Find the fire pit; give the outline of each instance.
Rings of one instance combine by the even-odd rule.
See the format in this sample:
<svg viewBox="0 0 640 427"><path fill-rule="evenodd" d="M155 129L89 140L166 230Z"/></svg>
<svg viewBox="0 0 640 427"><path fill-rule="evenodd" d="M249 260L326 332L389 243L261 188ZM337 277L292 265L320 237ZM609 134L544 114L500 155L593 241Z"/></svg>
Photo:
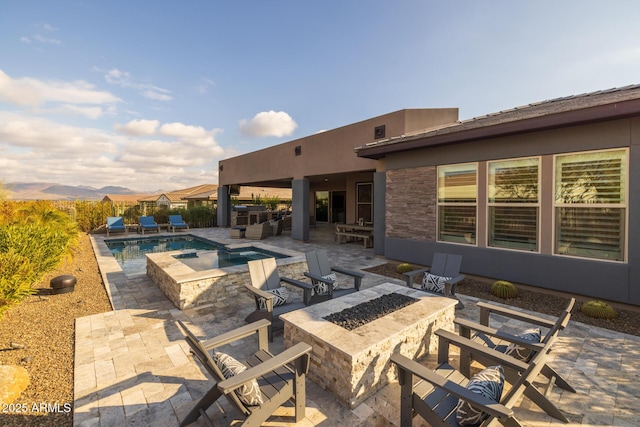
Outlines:
<svg viewBox="0 0 640 427"><path fill-rule="evenodd" d="M370 322L384 316L413 303L419 300L405 295L394 293L390 293L341 311L324 317L324 319L329 321L348 330L353 330Z"/></svg>
<svg viewBox="0 0 640 427"><path fill-rule="evenodd" d="M299 342L306 342L312 346L311 363L308 377L322 387L331 391L352 409L396 377L389 360L391 354L397 352L414 359L436 352L438 343L432 333L441 328L453 331L454 308L457 303L454 299L436 296L414 289L390 283L380 285L279 316L285 322L284 343L287 348ZM324 318L381 297L391 295L383 299L396 299L396 295L417 300L412 304L387 312L381 317L348 330Z"/></svg>

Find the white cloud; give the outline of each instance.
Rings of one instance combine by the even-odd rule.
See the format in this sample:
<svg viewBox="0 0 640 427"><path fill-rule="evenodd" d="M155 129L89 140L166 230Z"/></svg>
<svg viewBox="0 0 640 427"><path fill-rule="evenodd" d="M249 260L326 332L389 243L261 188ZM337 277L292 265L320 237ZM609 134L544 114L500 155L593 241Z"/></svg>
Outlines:
<svg viewBox="0 0 640 427"><path fill-rule="evenodd" d="M26 43L31 43L31 41L29 37L24 36L23 35L20 39L21 42Z"/></svg>
<svg viewBox="0 0 640 427"><path fill-rule="evenodd" d="M201 94L205 94L208 93L209 89L214 86L215 86L215 82L213 80L206 78L202 78L199 83L196 87L196 91Z"/></svg>
<svg viewBox="0 0 640 427"><path fill-rule="evenodd" d="M156 130L160 124L158 120L148 120L142 119L140 120L133 120L124 125L116 125L115 128L116 130L125 134L134 136L145 135L151 135L155 134Z"/></svg>
<svg viewBox="0 0 640 427"><path fill-rule="evenodd" d="M159 101L168 101L172 100L171 91L151 84L137 82L132 78L131 73L119 70L115 68L108 71L104 76L105 80L110 84L126 88L131 88L138 91L139 94L148 99Z"/></svg>
<svg viewBox="0 0 640 427"><path fill-rule="evenodd" d="M252 137L265 137L270 136L281 137L291 135L297 127L297 123L284 111L276 112L272 110L267 112L260 112L251 120L244 119L239 121L239 128L242 134Z"/></svg>
<svg viewBox="0 0 640 427"><path fill-rule="evenodd" d="M191 126L176 122L161 125L157 120L135 120L121 126L116 126L116 131L107 131L95 128L62 125L46 119L25 114L0 111L0 165L3 169L2 178L4 182L23 181L58 182L62 184L99 186L110 185L120 185L139 191L154 191L158 189L177 189L201 183L216 183L218 160L227 157L225 150L216 142L215 135L219 130L207 130L198 126Z"/></svg>
<svg viewBox="0 0 640 427"><path fill-rule="evenodd" d="M57 44L59 45L62 44L60 40L59 39L51 38L46 37L40 34L34 34L32 38L37 41L42 42L40 43Z"/></svg>
<svg viewBox="0 0 640 427"><path fill-rule="evenodd" d="M61 102L69 104L112 104L120 101L117 97L110 93L105 91L95 90L95 86L83 81L66 82L60 81L46 81L25 77L17 79L12 78L0 69L0 99L15 105L36 107L44 104L48 102Z"/></svg>

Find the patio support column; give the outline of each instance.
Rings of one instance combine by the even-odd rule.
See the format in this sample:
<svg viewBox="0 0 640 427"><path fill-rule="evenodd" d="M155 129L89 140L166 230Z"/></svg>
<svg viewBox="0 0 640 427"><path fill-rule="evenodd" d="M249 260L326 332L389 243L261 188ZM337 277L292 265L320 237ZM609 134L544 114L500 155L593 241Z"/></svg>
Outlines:
<svg viewBox="0 0 640 427"><path fill-rule="evenodd" d="M230 199L229 186L225 185L218 187L217 192L217 223L218 227L230 227L231 207Z"/></svg>
<svg viewBox="0 0 640 427"><path fill-rule="evenodd" d="M309 241L309 223L310 215L309 210L310 194L310 184L308 178L304 178L300 179L292 179L292 239L299 240L305 242Z"/></svg>
<svg viewBox="0 0 640 427"><path fill-rule="evenodd" d="M373 250L375 254L384 256L386 227L386 172L375 172L373 175L373 203L374 229Z"/></svg>

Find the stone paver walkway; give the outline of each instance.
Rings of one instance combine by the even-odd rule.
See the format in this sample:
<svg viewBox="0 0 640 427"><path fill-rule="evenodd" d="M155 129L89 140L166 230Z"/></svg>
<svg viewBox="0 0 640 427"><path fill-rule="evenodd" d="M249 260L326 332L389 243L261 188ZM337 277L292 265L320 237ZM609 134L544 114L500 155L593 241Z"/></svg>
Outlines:
<svg viewBox="0 0 640 427"><path fill-rule="evenodd" d="M178 426L180 421L212 384L202 368L191 356L184 338L175 321L179 319L189 324L201 337L212 337L244 324L244 318L255 305L249 295L242 295L233 306L223 307L207 306L181 311L174 307L147 276L126 277L100 237L96 236L91 239L115 311L76 319L74 402L74 426ZM573 394L555 387L549 397L570 419L570 426L639 426L640 380L640 338L572 322L561 334L554 355L553 365L579 391ZM287 426L399 426L399 390L397 382L392 383L351 411L333 396L307 379L307 418L298 424L288 423L291 408L283 408L270 419L268 425ZM293 242L289 233L269 238L266 243L304 252L326 247L333 262L343 267L362 269L387 262L359 244L336 245L330 229L319 226L311 231L312 243ZM517 417L527 426L568 426L547 416L524 397L516 409ZM238 424L239 415L224 398L207 411L216 425L230 426ZM191 234L231 243L228 229L190 229ZM462 296L466 308L455 313L461 317L477 319L476 299ZM368 273L363 282L364 288L395 280ZM271 352L280 352L283 347L282 332L276 332ZM240 359L248 346L239 344L229 351ZM520 325L510 320L503 327L519 330ZM413 426L426 424L416 418ZM194 426L205 425L201 419ZM423 363L433 364L431 357Z"/></svg>

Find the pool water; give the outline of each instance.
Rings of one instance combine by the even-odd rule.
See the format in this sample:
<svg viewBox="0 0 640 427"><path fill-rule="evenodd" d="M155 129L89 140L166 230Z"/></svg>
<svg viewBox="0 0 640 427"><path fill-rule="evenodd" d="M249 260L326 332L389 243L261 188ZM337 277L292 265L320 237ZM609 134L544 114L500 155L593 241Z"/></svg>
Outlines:
<svg viewBox="0 0 640 427"><path fill-rule="evenodd" d="M175 257L196 271L246 264L250 260L271 257L281 258L282 255L253 248L249 250L245 248L238 250L230 250L220 243L203 239L190 235L183 235L174 237L161 236L140 238L104 240L109 249L120 265L125 275L132 276L146 273L147 260L145 254L183 250L194 250Z"/></svg>

